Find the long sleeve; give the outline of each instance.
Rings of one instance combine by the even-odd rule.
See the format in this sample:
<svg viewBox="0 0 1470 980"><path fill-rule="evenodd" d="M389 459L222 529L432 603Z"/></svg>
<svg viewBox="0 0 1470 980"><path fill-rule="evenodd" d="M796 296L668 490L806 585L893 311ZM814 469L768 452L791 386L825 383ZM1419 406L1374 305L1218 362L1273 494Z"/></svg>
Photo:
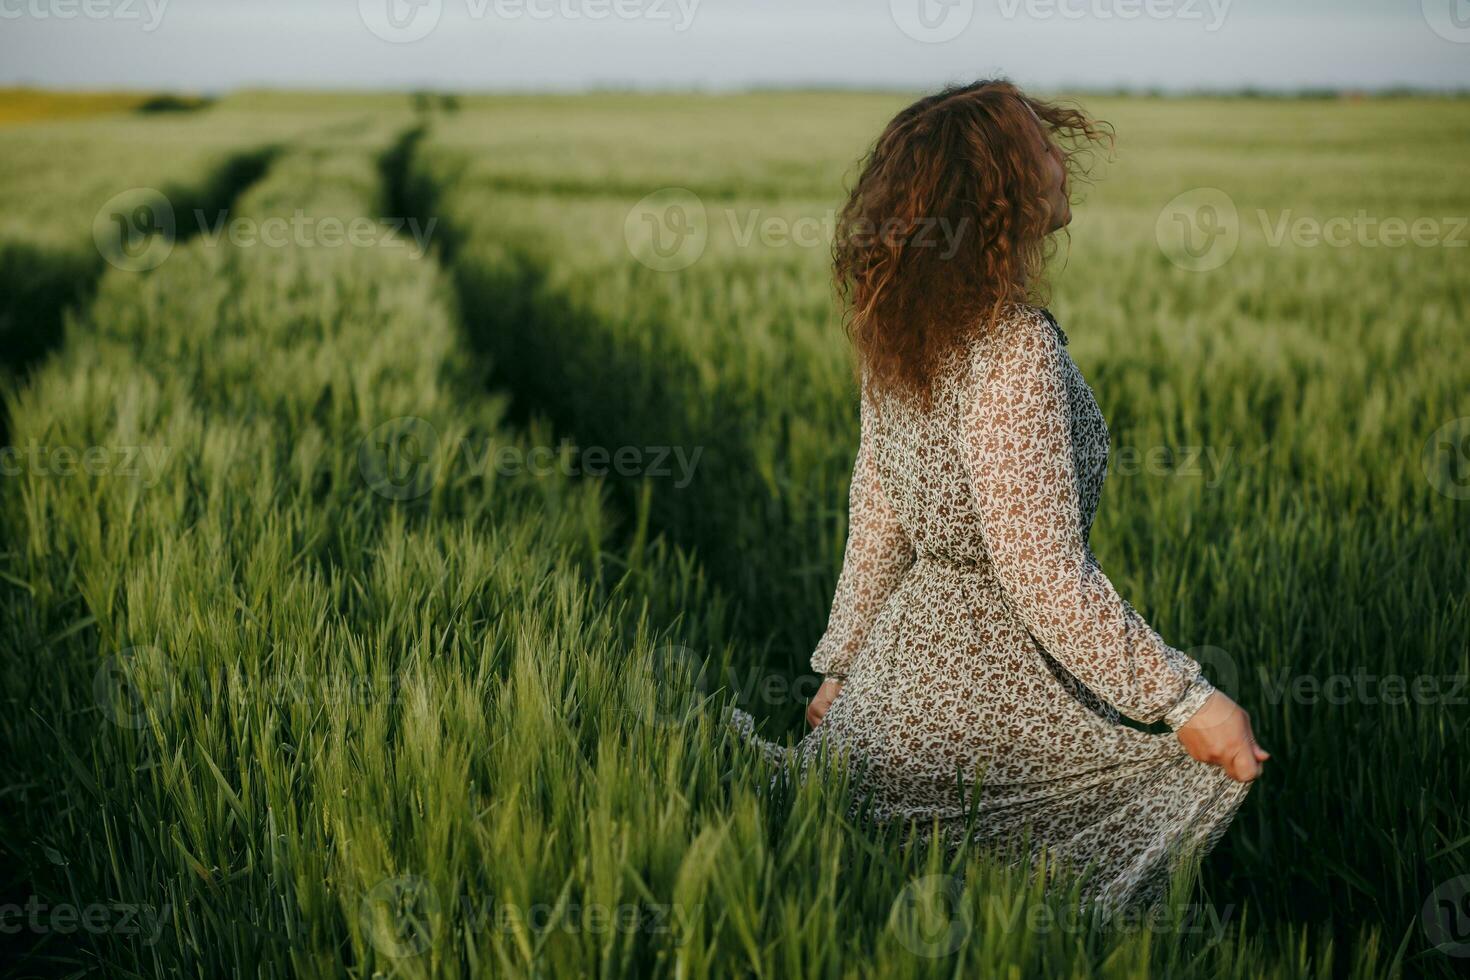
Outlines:
<svg viewBox="0 0 1470 980"><path fill-rule="evenodd" d="M827 627L811 658L812 669L817 673L837 677L844 676L882 606L914 559L914 549L883 492L872 453L874 409L865 390L860 409L860 439L849 491L849 525L842 569L838 580Z"/></svg>
<svg viewBox="0 0 1470 980"><path fill-rule="evenodd" d="M1195 661L1167 645L1118 593L1092 557L1083 534L1071 437L1070 406L1063 369L1063 356L1055 329L1043 318L1028 311L1002 320L980 373L980 384L964 424L974 493L988 555L1011 605L1046 652L1087 686L1127 716L1148 724L1162 719L1173 729L1195 714L1212 690Z"/></svg>

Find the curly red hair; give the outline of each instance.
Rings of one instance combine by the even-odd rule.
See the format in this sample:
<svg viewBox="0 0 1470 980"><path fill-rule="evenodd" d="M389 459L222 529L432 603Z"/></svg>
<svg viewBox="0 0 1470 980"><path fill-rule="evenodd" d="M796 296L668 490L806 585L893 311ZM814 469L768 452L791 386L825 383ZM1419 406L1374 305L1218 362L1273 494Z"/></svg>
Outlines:
<svg viewBox="0 0 1470 980"><path fill-rule="evenodd" d="M863 162L858 180L838 217L833 253L834 278L845 307L845 324L870 385L876 392L915 396L927 406L936 367L978 330L985 329L1007 304L1035 300L1044 289L1042 273L1054 242L1045 149L1038 128L1060 149L1069 178L1086 178L1088 158L1083 151L1112 140L1112 129L1076 108L1029 97L1005 80L991 80L947 88L905 107L886 127Z"/></svg>

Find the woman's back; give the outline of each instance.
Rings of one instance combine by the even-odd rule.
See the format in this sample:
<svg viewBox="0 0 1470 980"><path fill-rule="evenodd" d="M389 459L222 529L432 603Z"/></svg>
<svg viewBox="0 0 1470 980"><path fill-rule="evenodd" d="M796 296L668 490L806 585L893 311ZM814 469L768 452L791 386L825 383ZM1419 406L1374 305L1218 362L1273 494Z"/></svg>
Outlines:
<svg viewBox="0 0 1470 980"><path fill-rule="evenodd" d="M797 751L808 758L823 742L864 760L863 786L878 819L916 820L954 839L1016 840L1028 829L1060 859L1097 865L1096 891L1113 905L1154 893L1168 870L1161 852L1141 860L1157 842L1203 846L1224 828L1248 789L1221 770L1192 759L1172 735L1149 735L1120 723L1119 710L1140 721L1183 722L1212 694L1193 660L1165 644L1115 591L1086 546L1107 463L1107 430L1091 391L1065 350L1065 335L1046 311L1016 306L940 368L934 377L930 404L863 395L861 436L850 495L848 546L828 625L812 659L815 671L843 677L842 693Z"/></svg>
<svg viewBox="0 0 1470 980"><path fill-rule="evenodd" d="M993 336L1047 345L1047 356L1054 359L1066 392L1066 414L1047 419L1038 417L1048 409L1039 403L1016 406L1018 412L1030 412L1039 424L1066 426L1072 446L1072 469L1078 488L1078 521L1085 537L1098 507L1108 456L1108 430L1090 389L1065 350L1065 336L1047 310L1014 305L989 337L980 335L945 361L934 381L930 404L925 408L914 401L896 398L876 399L864 408L870 415L874 460L884 493L918 552L973 564L987 560L973 468L981 422L976 416L987 374L1025 369L1025 364L1010 357Z"/></svg>

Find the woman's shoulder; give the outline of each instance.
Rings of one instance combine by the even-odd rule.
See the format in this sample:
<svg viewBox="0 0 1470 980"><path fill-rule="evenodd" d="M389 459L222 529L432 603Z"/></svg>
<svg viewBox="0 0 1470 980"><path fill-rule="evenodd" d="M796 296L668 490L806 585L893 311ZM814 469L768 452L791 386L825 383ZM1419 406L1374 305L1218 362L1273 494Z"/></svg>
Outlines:
<svg viewBox="0 0 1470 980"><path fill-rule="evenodd" d="M972 365L992 361L997 357L1016 353L1018 349L1044 351L1066 345L1067 339L1054 316L1047 308L1018 303L1010 303L1000 308L990 321L980 325L970 349Z"/></svg>
<svg viewBox="0 0 1470 980"><path fill-rule="evenodd" d="M1002 308L997 318L1002 330L1008 331L1015 335L1037 334L1049 334L1065 345L1066 339L1056 318L1048 308L1018 303L1010 303Z"/></svg>

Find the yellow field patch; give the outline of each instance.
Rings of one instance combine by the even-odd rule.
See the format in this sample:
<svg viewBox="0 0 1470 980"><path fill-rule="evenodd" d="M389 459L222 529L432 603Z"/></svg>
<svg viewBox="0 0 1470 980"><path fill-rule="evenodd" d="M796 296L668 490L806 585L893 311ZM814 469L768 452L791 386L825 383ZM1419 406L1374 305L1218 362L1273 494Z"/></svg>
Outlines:
<svg viewBox="0 0 1470 980"><path fill-rule="evenodd" d="M129 111L133 110L151 97L148 93L63 92L18 88L0 89L0 126L40 120L66 118Z"/></svg>

